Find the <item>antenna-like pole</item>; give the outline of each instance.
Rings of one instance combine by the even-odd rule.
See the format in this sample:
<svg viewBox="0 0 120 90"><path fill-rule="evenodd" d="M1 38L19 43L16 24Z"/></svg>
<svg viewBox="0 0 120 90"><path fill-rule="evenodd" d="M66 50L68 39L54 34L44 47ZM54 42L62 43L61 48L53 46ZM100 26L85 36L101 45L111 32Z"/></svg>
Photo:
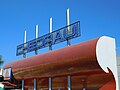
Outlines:
<svg viewBox="0 0 120 90"><path fill-rule="evenodd" d="M70 11L68 7L67 12L67 25L70 25Z"/></svg>
<svg viewBox="0 0 120 90"><path fill-rule="evenodd" d="M36 26L36 41L38 38L38 23ZM38 54L38 50L36 48L35 52L36 56Z"/></svg>
<svg viewBox="0 0 120 90"><path fill-rule="evenodd" d="M50 18L50 22L49 27L50 25L49 30L51 34L52 32L52 17ZM52 44L50 43L49 48L50 52L52 49Z"/></svg>
<svg viewBox="0 0 120 90"><path fill-rule="evenodd" d="M35 32L36 41L37 41L38 37L38 25L37 23L35 29L36 27ZM37 87L37 79L34 79L34 90L38 90L36 89ZM36 47L35 54L36 56L38 53L38 49Z"/></svg>
<svg viewBox="0 0 120 90"><path fill-rule="evenodd" d="M67 26L67 34L69 34L70 30L70 26L69 28L70 22L70 12L68 7L67 12L67 18L66 22ZM71 76L68 76L68 90L71 90ZM70 41L71 40L67 39L67 46L70 46Z"/></svg>
<svg viewBox="0 0 120 90"><path fill-rule="evenodd" d="M50 22L49 25L49 32L52 33L52 16L49 21ZM49 90L52 90L52 79L53 78L49 77ZM52 44L50 42L49 47L49 51L52 51Z"/></svg>
<svg viewBox="0 0 120 90"><path fill-rule="evenodd" d="M25 29L24 36L24 49L26 47L27 35L26 36L27 33ZM26 52L24 52L23 57L26 58Z"/></svg>
<svg viewBox="0 0 120 90"><path fill-rule="evenodd" d="M50 19L50 33L52 33L52 16Z"/></svg>
<svg viewBox="0 0 120 90"><path fill-rule="evenodd" d="M38 37L38 23L36 26L36 40Z"/></svg>
<svg viewBox="0 0 120 90"><path fill-rule="evenodd" d="M26 33L27 34L26 30L25 29L24 36L24 49L26 47L27 37ZM22 80L22 90L24 90L24 80ZM26 58L26 52L24 52L23 57L24 58Z"/></svg>
<svg viewBox="0 0 120 90"><path fill-rule="evenodd" d="M67 27L67 34L69 34L70 30L70 26L69 28L70 22L70 12L68 7L67 12L67 21L66 19ZM67 46L70 46L70 41L71 40L67 39Z"/></svg>
<svg viewBox="0 0 120 90"><path fill-rule="evenodd" d="M26 35L27 32L25 30L24 35L24 44L25 44L27 40Z"/></svg>

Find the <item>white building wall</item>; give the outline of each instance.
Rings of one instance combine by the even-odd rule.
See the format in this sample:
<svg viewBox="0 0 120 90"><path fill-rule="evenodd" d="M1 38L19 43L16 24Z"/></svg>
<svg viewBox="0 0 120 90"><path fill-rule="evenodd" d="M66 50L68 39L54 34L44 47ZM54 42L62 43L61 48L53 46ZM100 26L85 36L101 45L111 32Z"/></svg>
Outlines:
<svg viewBox="0 0 120 90"><path fill-rule="evenodd" d="M120 85L120 56L118 56L117 59L117 65L118 73L119 85ZM119 88L119 90L120 90L120 86Z"/></svg>

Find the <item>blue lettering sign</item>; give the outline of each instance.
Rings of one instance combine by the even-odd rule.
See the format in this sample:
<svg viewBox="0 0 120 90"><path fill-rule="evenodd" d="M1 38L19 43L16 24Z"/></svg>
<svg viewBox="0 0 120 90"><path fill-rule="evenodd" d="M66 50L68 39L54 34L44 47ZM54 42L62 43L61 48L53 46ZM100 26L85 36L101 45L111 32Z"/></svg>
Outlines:
<svg viewBox="0 0 120 90"><path fill-rule="evenodd" d="M44 43L45 47L52 45L53 38L52 34L49 34L45 36L44 39Z"/></svg>
<svg viewBox="0 0 120 90"><path fill-rule="evenodd" d="M57 31L54 35L54 44L58 42L62 41L62 36L60 31Z"/></svg>
<svg viewBox="0 0 120 90"><path fill-rule="evenodd" d="M77 22L72 24L68 26L62 28L51 33L45 35L36 39L29 41L28 42L17 46L17 52L16 54L17 56L23 54L33 51L46 47L59 43L70 39L75 38L79 36L80 36L80 30L79 32L80 28L80 23L79 21Z"/></svg>
<svg viewBox="0 0 120 90"><path fill-rule="evenodd" d="M32 41L28 43L28 52L36 50L37 42L37 40L32 40Z"/></svg>
<svg viewBox="0 0 120 90"><path fill-rule="evenodd" d="M42 37L43 38L38 38L37 41L37 49L40 49L44 47L44 38Z"/></svg>
<svg viewBox="0 0 120 90"><path fill-rule="evenodd" d="M18 46L17 47L17 54L20 55L18 54L23 54L23 44Z"/></svg>

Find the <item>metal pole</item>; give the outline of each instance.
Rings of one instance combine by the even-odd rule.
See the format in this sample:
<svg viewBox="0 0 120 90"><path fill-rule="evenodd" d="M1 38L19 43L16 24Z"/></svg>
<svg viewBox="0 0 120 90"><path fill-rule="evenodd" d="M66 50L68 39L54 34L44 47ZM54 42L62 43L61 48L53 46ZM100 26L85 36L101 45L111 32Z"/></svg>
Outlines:
<svg viewBox="0 0 120 90"><path fill-rule="evenodd" d="M68 76L68 90L71 90L71 78L72 77Z"/></svg>
<svg viewBox="0 0 120 90"><path fill-rule="evenodd" d="M36 41L38 38L38 23L36 26ZM38 54L38 50L36 48L35 53L36 56Z"/></svg>
<svg viewBox="0 0 120 90"><path fill-rule="evenodd" d="M49 29L50 31L48 32L52 33L52 16L50 19ZM49 46L49 51L52 51L52 47L51 42Z"/></svg>
<svg viewBox="0 0 120 90"><path fill-rule="evenodd" d="M27 33L25 30L24 35L24 47L26 47L27 37L26 33ZM22 80L22 90L24 90L24 80ZM26 58L26 53L24 53L23 56L23 58Z"/></svg>
<svg viewBox="0 0 120 90"><path fill-rule="evenodd" d="M24 43L26 43L27 39L26 33L27 33L25 30L24 35Z"/></svg>
<svg viewBox="0 0 120 90"><path fill-rule="evenodd" d="M25 30L24 35L24 47L26 47L27 36L26 35L27 32ZM26 53L24 53L23 56L23 58L26 58Z"/></svg>
<svg viewBox="0 0 120 90"><path fill-rule="evenodd" d="M66 14L67 18L66 22L67 24L67 34L69 34L70 30L70 26L69 28L70 22L70 12L68 8L67 10L67 16ZM70 40L67 39L67 46L70 46Z"/></svg>
<svg viewBox="0 0 120 90"><path fill-rule="evenodd" d="M52 90L52 78L49 78L49 90Z"/></svg>
<svg viewBox="0 0 120 90"><path fill-rule="evenodd" d="M22 80L22 90L24 90L24 80Z"/></svg>
<svg viewBox="0 0 120 90"><path fill-rule="evenodd" d="M49 77L49 90L52 90L52 79L53 78ZM49 27L50 25L49 29L50 31L48 32L52 33L52 17L50 18L50 22ZM50 43L49 47L49 51L52 51L52 45Z"/></svg>
<svg viewBox="0 0 120 90"><path fill-rule="evenodd" d="M50 19L50 33L52 33L52 16Z"/></svg>
<svg viewBox="0 0 120 90"><path fill-rule="evenodd" d="M37 90L37 81L38 80L34 79L34 90Z"/></svg>
<svg viewBox="0 0 120 90"><path fill-rule="evenodd" d="M38 38L38 23L36 26L36 31L35 35L36 37L36 41ZM38 80L34 79L34 90L37 90L37 81ZM35 53L36 56L38 54L38 50L36 48Z"/></svg>

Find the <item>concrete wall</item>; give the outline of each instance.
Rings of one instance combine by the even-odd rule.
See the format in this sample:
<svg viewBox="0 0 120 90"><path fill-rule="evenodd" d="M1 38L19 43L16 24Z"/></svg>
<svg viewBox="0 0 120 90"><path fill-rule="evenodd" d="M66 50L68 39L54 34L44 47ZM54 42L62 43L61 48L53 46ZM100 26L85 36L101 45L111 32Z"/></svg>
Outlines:
<svg viewBox="0 0 120 90"><path fill-rule="evenodd" d="M117 56L117 63L118 73L119 85L120 85L120 56ZM119 90L120 90L120 86L119 88Z"/></svg>

